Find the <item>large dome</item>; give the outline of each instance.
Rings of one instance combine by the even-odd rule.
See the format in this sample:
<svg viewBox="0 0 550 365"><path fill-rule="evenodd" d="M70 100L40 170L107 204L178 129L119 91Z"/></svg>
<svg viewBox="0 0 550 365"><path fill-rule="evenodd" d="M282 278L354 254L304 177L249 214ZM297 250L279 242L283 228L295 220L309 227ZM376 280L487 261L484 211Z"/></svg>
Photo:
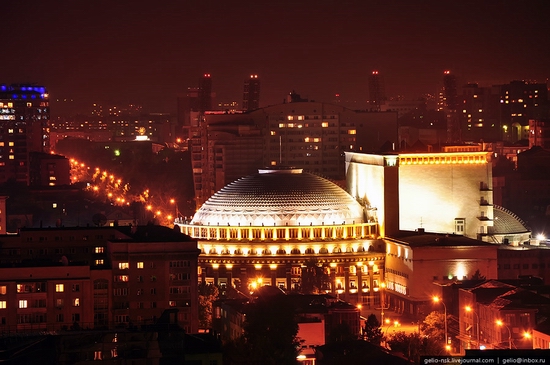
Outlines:
<svg viewBox="0 0 550 365"><path fill-rule="evenodd" d="M255 174L247 176L227 185L205 202L195 215L191 224L196 224L216 226L263 226L299 226L363 223L363 211L361 205L350 196L347 192L328 180L312 174L303 172L301 169L281 168L279 169L264 169Z"/></svg>

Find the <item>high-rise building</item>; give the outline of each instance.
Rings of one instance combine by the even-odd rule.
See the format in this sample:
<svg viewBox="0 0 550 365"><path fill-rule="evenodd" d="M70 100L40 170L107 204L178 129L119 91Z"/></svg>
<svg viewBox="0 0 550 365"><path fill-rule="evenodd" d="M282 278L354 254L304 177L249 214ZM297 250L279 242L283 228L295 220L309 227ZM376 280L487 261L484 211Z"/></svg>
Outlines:
<svg viewBox="0 0 550 365"><path fill-rule="evenodd" d="M212 110L212 80L210 74L204 74L199 80L198 96L198 100L199 104L198 107L199 111L203 113L208 110Z"/></svg>
<svg viewBox="0 0 550 365"><path fill-rule="evenodd" d="M459 103L457 81L456 75L452 74L449 70L444 71L443 84L443 109L446 115L447 121L447 143L457 143L462 141L460 123L457 112Z"/></svg>
<svg viewBox="0 0 550 365"><path fill-rule="evenodd" d="M498 86L486 87L481 87L476 83L469 83L463 87L459 99L457 115L459 116L462 140L466 142L493 141L501 140L500 113L500 103L499 105L500 89Z"/></svg>
<svg viewBox="0 0 550 365"><path fill-rule="evenodd" d="M529 119L535 119L548 118L548 105L549 105L547 84L543 83L538 83L516 80L501 86L501 96L500 100L502 120L503 136L503 140L511 142L516 142L520 140L527 140L529 137Z"/></svg>
<svg viewBox="0 0 550 365"><path fill-rule="evenodd" d="M21 84L15 84L9 85L1 84L0 90L0 183L11 179L28 184L29 180L29 162L28 158L30 152L49 152L49 125L50 119L48 94L44 86Z"/></svg>
<svg viewBox="0 0 550 365"><path fill-rule="evenodd" d="M293 166L337 180L341 181L345 178L343 151L391 151L398 141L397 112L359 112L338 105L304 100L292 92L287 103L265 107L246 113L207 112L198 128L193 128L190 137L196 202L199 206L213 194L227 184L242 176L252 173L260 166Z"/></svg>
<svg viewBox="0 0 550 365"><path fill-rule="evenodd" d="M383 81L381 76L378 71L373 71L369 78L369 104L371 108L377 111L380 111L381 107L384 103L386 99Z"/></svg>
<svg viewBox="0 0 550 365"><path fill-rule="evenodd" d="M243 101L243 110L248 111L255 110L259 108L260 91L260 80L256 74L250 75L250 79L246 80L244 84Z"/></svg>

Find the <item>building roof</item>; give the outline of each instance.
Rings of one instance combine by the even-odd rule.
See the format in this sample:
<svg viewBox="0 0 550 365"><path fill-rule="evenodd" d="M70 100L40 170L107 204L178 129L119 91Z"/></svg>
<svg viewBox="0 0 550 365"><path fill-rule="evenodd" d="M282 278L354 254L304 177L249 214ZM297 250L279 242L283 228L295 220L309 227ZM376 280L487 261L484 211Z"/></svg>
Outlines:
<svg viewBox="0 0 550 365"><path fill-rule="evenodd" d="M500 310L507 310L535 308L542 306L548 306L550 303L550 299L534 292L498 281L494 280L489 280L469 290L476 295L476 301L478 302Z"/></svg>
<svg viewBox="0 0 550 365"><path fill-rule="evenodd" d="M521 233L527 233L531 230L526 226L524 222L514 214L508 210L500 206L494 205L493 207L494 223L490 230L491 234L496 235L508 234Z"/></svg>
<svg viewBox="0 0 550 365"><path fill-rule="evenodd" d="M491 246L492 244L460 235L448 234L442 234L430 233L421 230L417 231L399 231L398 233L386 239L390 239L394 238L407 244L412 247L437 247L460 246Z"/></svg>
<svg viewBox="0 0 550 365"><path fill-rule="evenodd" d="M211 197L199 210L195 215L191 223L204 225L237 226L266 226L344 224L363 223L363 211L361 205L340 187L328 180L316 175L304 172L300 169L290 168L265 168L255 174L247 176L227 185Z"/></svg>
<svg viewBox="0 0 550 365"><path fill-rule="evenodd" d="M122 239L117 241L132 242L185 242L194 241L194 239L187 235L181 233L179 229L173 229L165 226L149 225L143 226L117 226L113 228L123 233L129 237L129 239Z"/></svg>

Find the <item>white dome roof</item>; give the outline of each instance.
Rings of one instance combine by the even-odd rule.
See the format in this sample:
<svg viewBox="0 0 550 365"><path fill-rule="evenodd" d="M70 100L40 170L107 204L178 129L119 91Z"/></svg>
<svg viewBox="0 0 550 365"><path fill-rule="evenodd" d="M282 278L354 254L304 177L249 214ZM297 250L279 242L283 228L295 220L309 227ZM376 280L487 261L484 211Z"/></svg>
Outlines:
<svg viewBox="0 0 550 365"><path fill-rule="evenodd" d="M282 169L264 169L255 174L247 176L227 185L211 197L196 213L191 224L230 226L250 226L321 225L363 223L363 210L360 204L341 188L330 181L313 174L305 173L300 169L284 168Z"/></svg>

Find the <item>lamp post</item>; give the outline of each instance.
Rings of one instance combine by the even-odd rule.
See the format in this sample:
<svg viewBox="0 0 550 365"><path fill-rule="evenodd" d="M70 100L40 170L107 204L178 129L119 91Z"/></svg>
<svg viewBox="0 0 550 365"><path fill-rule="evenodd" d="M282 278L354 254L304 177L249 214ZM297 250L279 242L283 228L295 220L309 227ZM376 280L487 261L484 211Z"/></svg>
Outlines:
<svg viewBox="0 0 550 365"><path fill-rule="evenodd" d="M394 327L398 327L400 323L396 320L392 322L391 322L390 318L386 319L386 323L388 323L388 325L384 332L383 333L384 343L384 347L387 348L387 331L388 331L390 326L393 325Z"/></svg>
<svg viewBox="0 0 550 365"><path fill-rule="evenodd" d="M498 320L495 322L497 326L501 327L504 326L506 327L508 331L508 335L509 349L512 349L512 341L510 328L501 320Z"/></svg>
<svg viewBox="0 0 550 365"><path fill-rule="evenodd" d="M434 296L433 299L434 302L443 304L444 310L444 323L445 341L445 348L448 349L448 344L447 325L447 309L445 304L438 296Z"/></svg>
<svg viewBox="0 0 550 365"><path fill-rule="evenodd" d="M478 349L479 349L481 345L480 342L480 331L479 324L480 326L479 318L478 314L475 312L471 306L466 306L465 309L467 312L471 312L475 315L477 320L476 323L477 330L476 333Z"/></svg>
<svg viewBox="0 0 550 365"><path fill-rule="evenodd" d="M386 286L385 282L381 282L378 288L373 289L376 291L379 290L380 302L381 315L381 319L380 323L384 324L384 310L389 308L389 305L387 308L385 305L385 297L384 290Z"/></svg>

